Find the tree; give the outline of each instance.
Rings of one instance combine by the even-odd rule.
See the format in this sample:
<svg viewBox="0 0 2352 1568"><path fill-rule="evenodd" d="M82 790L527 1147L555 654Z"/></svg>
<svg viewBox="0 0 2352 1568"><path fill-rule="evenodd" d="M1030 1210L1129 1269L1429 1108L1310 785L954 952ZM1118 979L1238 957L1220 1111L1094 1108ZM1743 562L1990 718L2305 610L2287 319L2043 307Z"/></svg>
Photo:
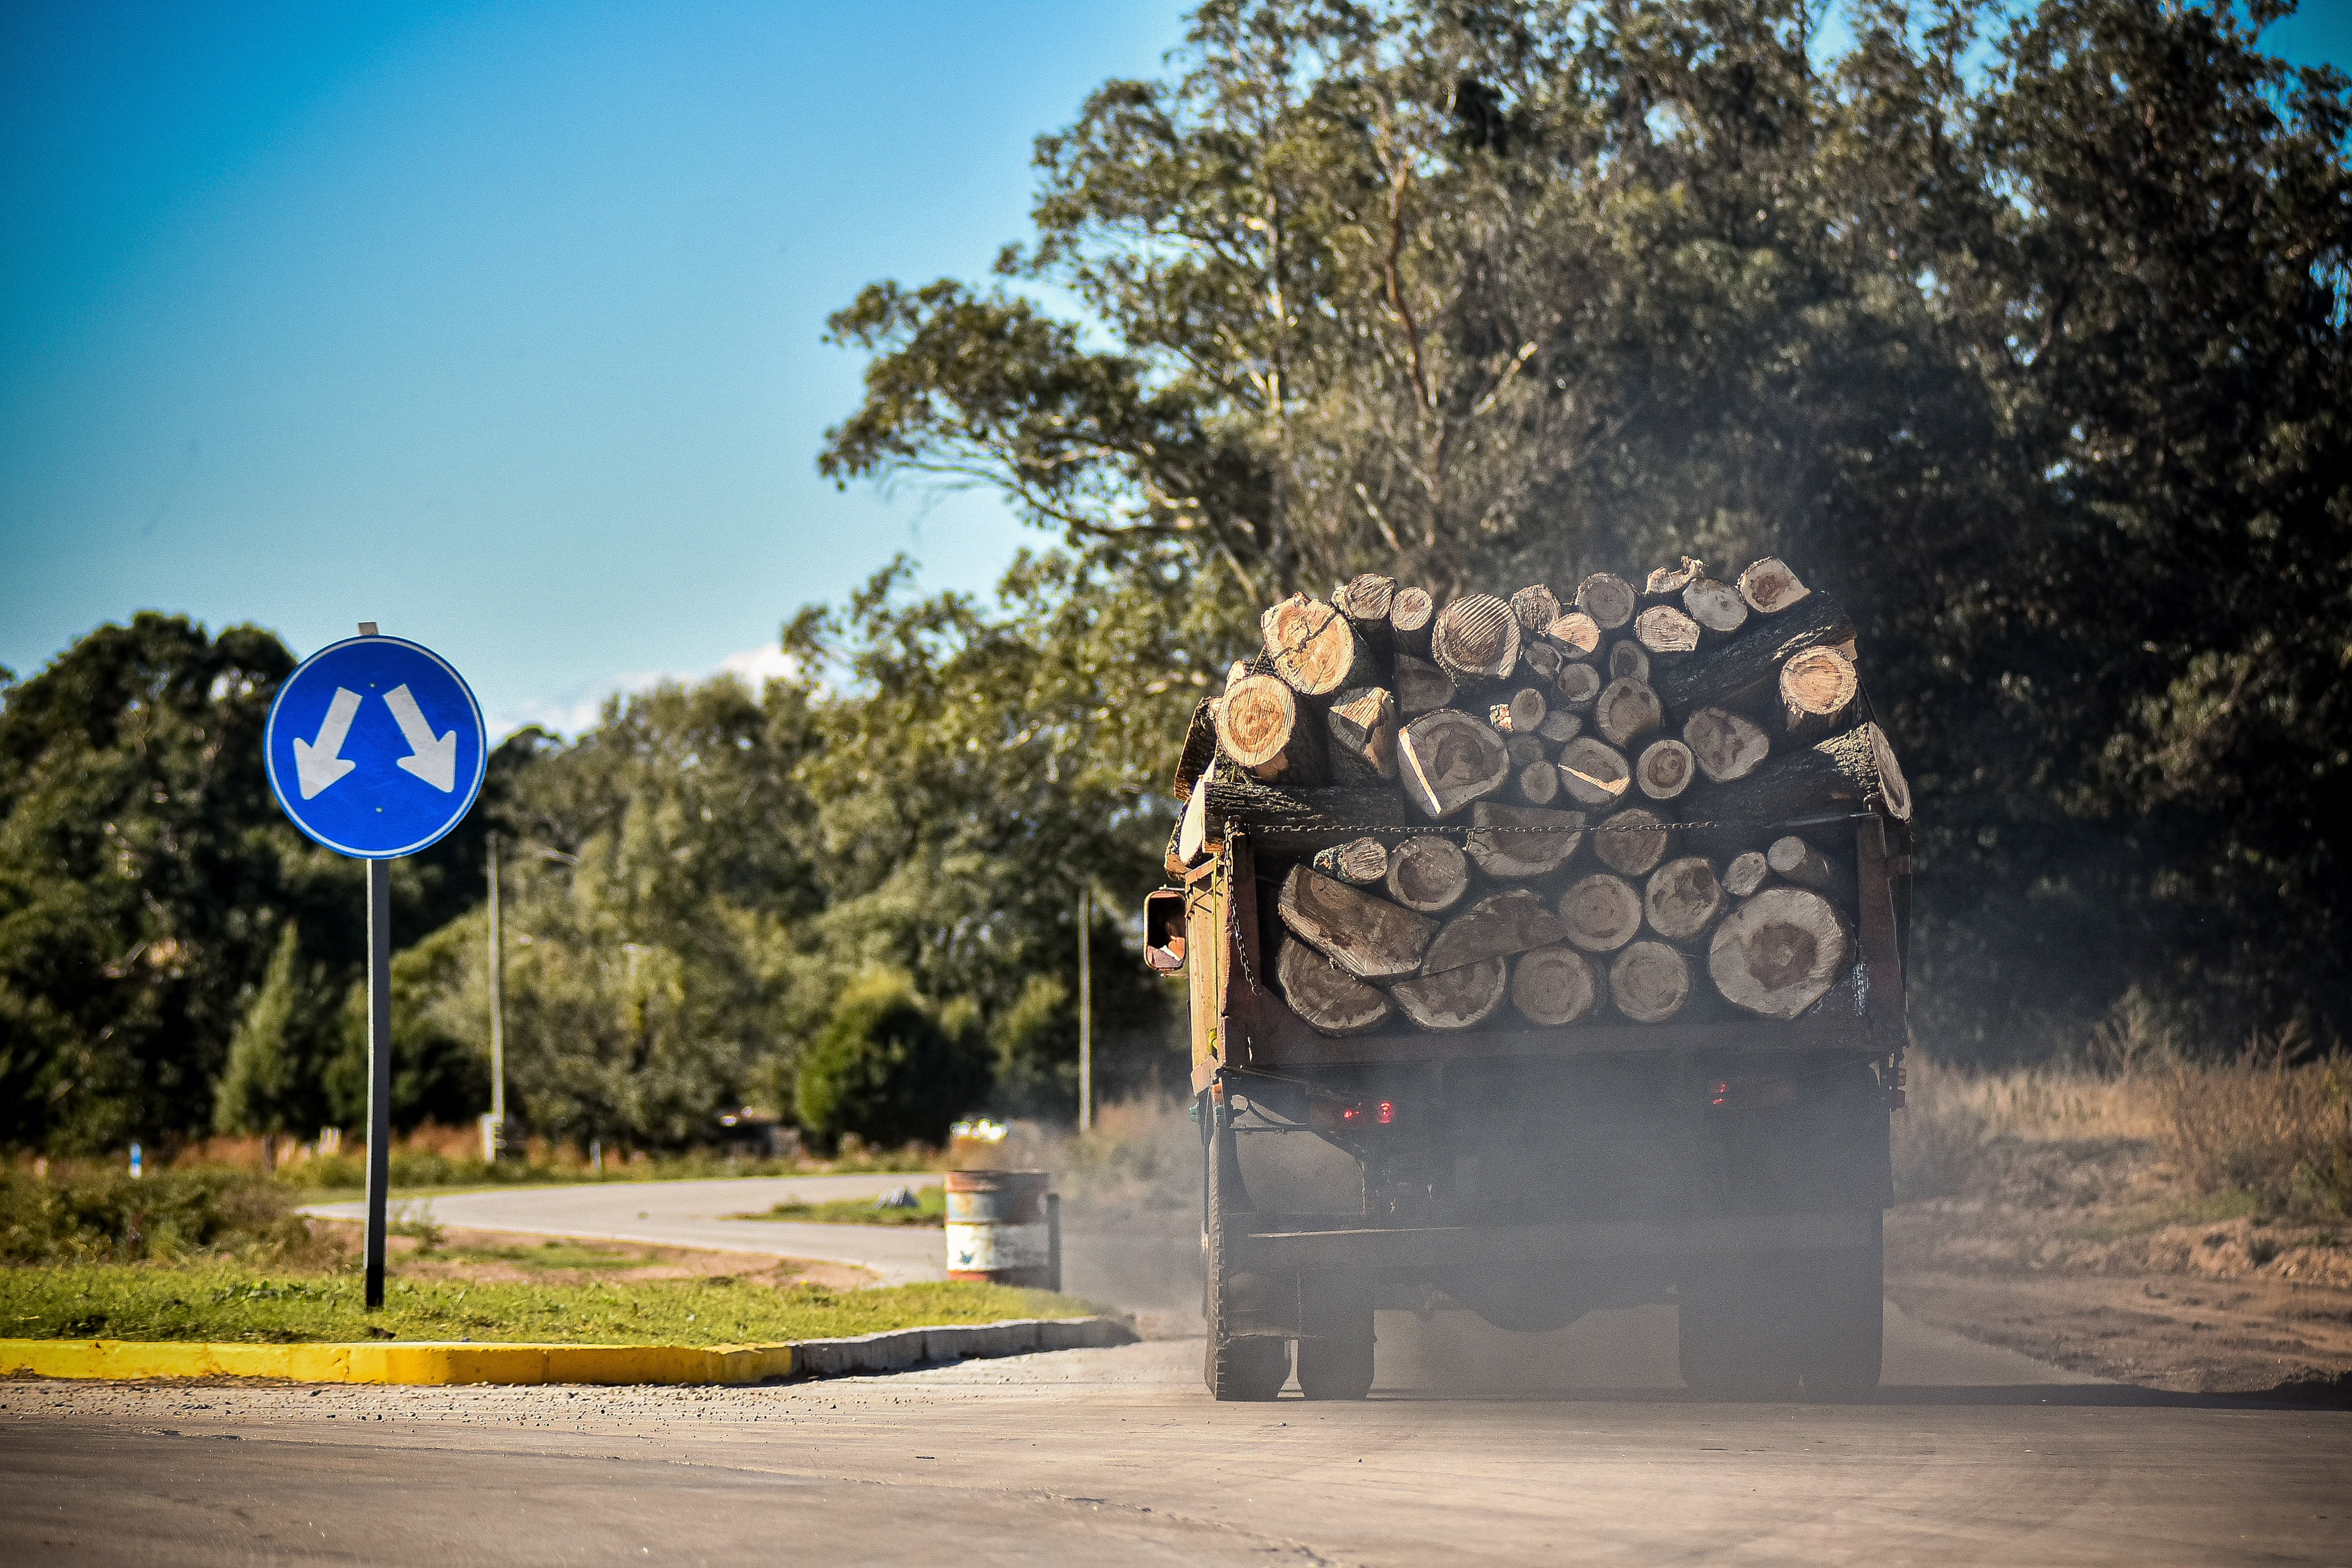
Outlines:
<svg viewBox="0 0 2352 1568"><path fill-rule="evenodd" d="M845 1136L854 1135L870 1145L890 1147L911 1142L943 1144L953 1119L977 1107L987 1093L987 1060L971 1041L953 1037L918 998L906 976L877 971L842 991L828 1022L802 1059L797 1078L797 1108L801 1123L821 1148L831 1149Z"/></svg>
<svg viewBox="0 0 2352 1568"><path fill-rule="evenodd" d="M262 982L230 1039L226 1064L215 1089L214 1127L220 1132L279 1133L298 1126L320 1126L318 1075L307 1071L300 1034L303 996L298 972L299 944L298 929L290 923L283 928Z"/></svg>

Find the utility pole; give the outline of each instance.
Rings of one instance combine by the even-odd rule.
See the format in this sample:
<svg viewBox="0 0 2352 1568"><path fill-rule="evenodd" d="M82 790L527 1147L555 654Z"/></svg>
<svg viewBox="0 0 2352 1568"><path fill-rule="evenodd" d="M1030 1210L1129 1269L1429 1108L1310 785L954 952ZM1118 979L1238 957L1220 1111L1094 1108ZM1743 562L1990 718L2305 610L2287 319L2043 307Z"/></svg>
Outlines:
<svg viewBox="0 0 2352 1568"><path fill-rule="evenodd" d="M491 1072L491 1107L482 1131L484 1162L495 1163L503 1142L504 1108L502 971L502 942L500 901L499 835L495 830L488 835L488 964Z"/></svg>
<svg viewBox="0 0 2352 1568"><path fill-rule="evenodd" d="M1078 1129L1083 1133L1091 1130L1092 1118L1090 926L1090 887L1082 887L1078 912L1078 973L1079 1086Z"/></svg>

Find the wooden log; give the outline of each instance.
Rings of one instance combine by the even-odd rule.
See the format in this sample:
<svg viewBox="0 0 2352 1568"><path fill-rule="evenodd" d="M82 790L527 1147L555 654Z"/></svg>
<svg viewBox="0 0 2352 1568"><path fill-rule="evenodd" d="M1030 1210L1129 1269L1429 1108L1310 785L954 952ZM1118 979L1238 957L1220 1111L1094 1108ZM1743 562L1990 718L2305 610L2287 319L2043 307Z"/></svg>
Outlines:
<svg viewBox="0 0 2352 1568"><path fill-rule="evenodd" d="M1277 910L1284 925L1296 936L1361 980L1381 980L1416 973L1439 925L1434 920L1298 865L1292 868L1277 898Z"/></svg>
<svg viewBox="0 0 2352 1568"><path fill-rule="evenodd" d="M1665 711L1656 691L1643 680L1624 677L1611 682L1599 697L1594 712L1595 729L1604 740L1622 750L1662 728Z"/></svg>
<svg viewBox="0 0 2352 1568"><path fill-rule="evenodd" d="M1352 975L1303 941L1283 940L1275 964L1276 984L1286 1004L1321 1034L1345 1037L1362 1033L1379 1026L1393 1016L1393 1005L1382 991Z"/></svg>
<svg viewBox="0 0 2352 1568"><path fill-rule="evenodd" d="M1483 800L1473 806L1473 831L1467 835L1465 848L1469 858L1489 876L1506 879L1530 879L1558 871L1575 853L1583 839L1587 817L1580 812L1510 805Z"/></svg>
<svg viewBox="0 0 2352 1568"><path fill-rule="evenodd" d="M1293 688L1272 675L1245 675L1230 686L1215 711L1215 726L1221 749L1238 765L1262 779L1308 787L1323 783L1327 775L1320 724L1306 722Z"/></svg>
<svg viewBox="0 0 2352 1568"><path fill-rule="evenodd" d="M1513 1007L1530 1022L1546 1027L1573 1024L1591 1013L1598 999L1598 978L1591 963L1571 947L1561 945L1534 950L1517 956L1511 964L1509 994Z"/></svg>
<svg viewBox="0 0 2352 1568"><path fill-rule="evenodd" d="M1691 618L1707 631L1725 637L1741 630L1749 617L1749 607L1733 585L1703 577L1685 586L1681 596L1683 606Z"/></svg>
<svg viewBox="0 0 2352 1568"><path fill-rule="evenodd" d="M1546 626L1542 635L1548 646L1557 648L1565 658L1571 660L1590 660L1598 657L1604 638L1603 630L1591 616L1581 611L1567 612Z"/></svg>
<svg viewBox="0 0 2352 1568"><path fill-rule="evenodd" d="M1513 889L1484 897L1447 921L1428 943L1421 973L1433 974L1559 943L1568 935L1562 923L1538 895L1528 889Z"/></svg>
<svg viewBox="0 0 2352 1568"><path fill-rule="evenodd" d="M1656 605L1639 613L1634 621L1634 639L1652 656L1671 656L1690 653L1700 645L1701 624L1675 605Z"/></svg>
<svg viewBox="0 0 2352 1568"><path fill-rule="evenodd" d="M1557 911L1570 942L1587 952L1599 953L1615 952L1635 937L1643 921L1643 896L1631 883L1617 876L1596 872L1576 881L1562 895Z"/></svg>
<svg viewBox="0 0 2352 1568"><path fill-rule="evenodd" d="M1726 892L1735 898L1747 899L1763 887L1769 878L1769 861L1764 852L1752 850L1743 852L1731 859L1719 880Z"/></svg>
<svg viewBox="0 0 2352 1568"><path fill-rule="evenodd" d="M1759 616L1774 616L1805 599L1811 591L1781 560L1768 556L1750 564L1738 578L1738 591L1745 602Z"/></svg>
<svg viewBox="0 0 2352 1568"><path fill-rule="evenodd" d="M1700 773L1711 783L1724 784L1746 777L1767 760L1771 752L1770 739L1763 728L1744 717L1723 709L1708 707L1693 713L1684 726L1683 737Z"/></svg>
<svg viewBox="0 0 2352 1568"><path fill-rule="evenodd" d="M1832 862L1818 849L1801 836L1790 835L1776 839L1764 854L1768 868L1785 882L1823 892L1838 889L1843 882Z"/></svg>
<svg viewBox="0 0 2352 1568"><path fill-rule="evenodd" d="M1385 885L1390 897L1408 909L1426 914L1439 913L1453 907L1466 893L1470 879L1468 863L1462 847L1449 839L1430 835L1403 839L1391 853Z"/></svg>
<svg viewBox="0 0 2352 1568"><path fill-rule="evenodd" d="M1832 647L1812 647L1795 654L1781 667L1779 678L1779 693L1784 729L1791 740L1808 741L1849 727L1859 693L1858 678L1851 658Z"/></svg>
<svg viewBox="0 0 2352 1568"><path fill-rule="evenodd" d="M1624 754L1595 737L1583 736L1571 739L1562 746L1558 764L1563 788L1571 798L1586 806L1607 807L1620 803L1631 786L1632 769Z"/></svg>
<svg viewBox="0 0 2352 1568"><path fill-rule="evenodd" d="M1567 660L1559 649L1549 643L1523 637L1521 649L1522 668L1525 673L1543 682L1555 681Z"/></svg>
<svg viewBox="0 0 2352 1568"><path fill-rule="evenodd" d="M1489 595L1470 595L1452 601L1439 614L1431 632L1431 660L1460 684L1507 679L1517 666L1521 635L1518 621L1507 602Z"/></svg>
<svg viewBox="0 0 2352 1568"><path fill-rule="evenodd" d="M1504 737L1506 751L1515 773L1530 763L1547 761L1547 748L1539 734L1514 734Z"/></svg>
<svg viewBox="0 0 2352 1568"><path fill-rule="evenodd" d="M1224 682L1224 690L1229 692L1237 683L1254 672L1247 661L1234 660L1229 667Z"/></svg>
<svg viewBox="0 0 2352 1568"><path fill-rule="evenodd" d="M1854 635L1852 625L1829 595L1814 594L1787 614L1758 619L1741 632L1661 668L1654 683L1670 710L1682 714L1704 707L1736 708L1772 688L1786 659L1808 647L1834 645Z"/></svg>
<svg viewBox="0 0 2352 1568"><path fill-rule="evenodd" d="M1384 881L1390 868L1390 851L1379 839L1367 837L1318 851L1312 861L1316 871L1353 886L1368 886Z"/></svg>
<svg viewBox="0 0 2352 1568"><path fill-rule="evenodd" d="M1558 707L1568 711L1589 711L1596 702L1604 684L1601 672L1591 664L1569 663L1563 666L1553 684Z"/></svg>
<svg viewBox="0 0 2352 1568"><path fill-rule="evenodd" d="M1536 584L1522 588L1511 596L1510 606L1521 627L1523 643L1538 637L1562 614L1562 607L1556 595L1546 585Z"/></svg>
<svg viewBox="0 0 2352 1568"><path fill-rule="evenodd" d="M1179 804L1189 802L1195 784L1213 760L1219 744L1216 730L1216 711L1221 699L1213 697L1201 699L1192 713L1172 780L1172 796Z"/></svg>
<svg viewBox="0 0 2352 1568"><path fill-rule="evenodd" d="M1370 651L1347 617L1331 605L1299 593L1269 608L1260 616L1264 649L1275 673L1302 696L1325 697L1347 688L1376 684L1380 678Z"/></svg>
<svg viewBox="0 0 2352 1568"><path fill-rule="evenodd" d="M1705 565L1700 562L1685 554L1677 566L1654 569L1647 575L1640 596L1647 603L1677 599L1690 584L1705 576Z"/></svg>
<svg viewBox="0 0 2352 1568"><path fill-rule="evenodd" d="M1599 573L1587 577L1579 585L1575 598L1575 607L1590 616L1603 631L1615 631L1624 626L1633 619L1637 605L1637 596L1631 584L1613 574Z"/></svg>
<svg viewBox="0 0 2352 1568"><path fill-rule="evenodd" d="M1610 645L1605 660L1605 671L1611 679L1630 679L1647 682L1651 678L1652 662L1647 652L1635 638L1624 638Z"/></svg>
<svg viewBox="0 0 2352 1568"><path fill-rule="evenodd" d="M1507 960L1496 958L1480 963L1399 982L1391 988L1391 998L1415 1025L1429 1030L1457 1030L1472 1027L1491 1016L1501 1007L1507 993Z"/></svg>
<svg viewBox="0 0 2352 1568"><path fill-rule="evenodd" d="M1219 769L1219 760L1213 757L1197 783L1179 822L1174 856L1179 867L1187 868L1199 863L1206 850L1211 828L1211 804Z"/></svg>
<svg viewBox="0 0 2352 1568"><path fill-rule="evenodd" d="M1612 869L1629 876L1645 875L1663 860L1671 843L1671 834L1661 816L1647 809L1633 807L1619 811L1603 820L1594 831L1593 846L1595 857Z"/></svg>
<svg viewBox="0 0 2352 1568"><path fill-rule="evenodd" d="M1869 805L1899 821L1909 821L1913 806L1906 782L1886 738L1875 724L1864 723L1842 734L1779 753L1746 777L1729 784L1696 785L1685 797L1686 816L1763 825L1790 822L1843 806Z"/></svg>
<svg viewBox="0 0 2352 1568"><path fill-rule="evenodd" d="M1212 777L1196 789L1196 798L1206 799L1204 820L1207 838L1222 837L1229 827L1246 832L1260 848L1270 852L1311 854L1337 838L1353 837L1368 827L1406 827L1409 817L1395 787L1294 789L1262 783L1220 764Z"/></svg>
<svg viewBox="0 0 2352 1568"><path fill-rule="evenodd" d="M1549 711L1547 699L1540 689L1531 686L1520 688L1506 700L1491 705L1488 710L1489 726L1503 735L1534 735Z"/></svg>
<svg viewBox="0 0 2352 1568"><path fill-rule="evenodd" d="M1425 658L1429 653L1430 632L1434 615L1434 602L1427 591L1416 586L1402 586L1396 590L1390 613L1391 630L1397 652Z"/></svg>
<svg viewBox="0 0 2352 1568"><path fill-rule="evenodd" d="M1392 781L1397 775L1398 712L1396 700L1389 690L1377 687L1357 687L1338 692L1325 715L1329 756L1334 778L1342 782Z"/></svg>
<svg viewBox="0 0 2352 1568"><path fill-rule="evenodd" d="M1610 963L1610 998L1622 1016L1637 1023L1661 1023L1679 1014L1689 998L1692 984L1688 963L1682 954L1663 942L1645 940L1631 943Z"/></svg>
<svg viewBox="0 0 2352 1568"><path fill-rule="evenodd" d="M1557 765L1540 758L1518 767L1514 778L1514 791L1520 801L1531 806L1550 806L1562 793Z"/></svg>
<svg viewBox="0 0 2352 1568"><path fill-rule="evenodd" d="M1644 912L1651 930L1667 942L1685 942L1701 934L1723 911L1728 900L1710 864L1702 857L1685 856L1665 862L1651 874L1644 888Z"/></svg>
<svg viewBox="0 0 2352 1568"><path fill-rule="evenodd" d="M1652 742L1641 752L1633 767L1637 790L1646 798L1660 801L1672 800L1684 793L1697 774L1692 751L1685 742L1668 738Z"/></svg>
<svg viewBox="0 0 2352 1568"><path fill-rule="evenodd" d="M1851 960L1852 936L1843 918L1827 900L1805 889L1776 886L1762 889L1738 906L1717 928L1708 946L1708 971L1717 991L1731 1005L1765 1018L1791 1019L1820 1000Z"/></svg>
<svg viewBox="0 0 2352 1568"><path fill-rule="evenodd" d="M1497 793L1508 784L1513 770L1502 740L1487 726L1466 713L1443 709L1414 719L1402 730L1399 744L1400 773L1408 799L1427 816L1443 820L1471 803Z"/></svg>
<svg viewBox="0 0 2352 1568"><path fill-rule="evenodd" d="M1390 619L1398 588L1394 579L1375 574L1364 574L1352 578L1335 594L1334 604L1375 649L1392 644L1392 634Z"/></svg>
<svg viewBox="0 0 2352 1568"><path fill-rule="evenodd" d="M1410 720L1421 714L1451 707L1458 695L1453 679L1433 664L1402 652L1395 657L1395 692L1400 720Z"/></svg>
<svg viewBox="0 0 2352 1568"><path fill-rule="evenodd" d="M1575 738L1581 731L1582 721L1580 715L1560 707L1549 712L1536 732L1540 739L1554 745L1559 745Z"/></svg>

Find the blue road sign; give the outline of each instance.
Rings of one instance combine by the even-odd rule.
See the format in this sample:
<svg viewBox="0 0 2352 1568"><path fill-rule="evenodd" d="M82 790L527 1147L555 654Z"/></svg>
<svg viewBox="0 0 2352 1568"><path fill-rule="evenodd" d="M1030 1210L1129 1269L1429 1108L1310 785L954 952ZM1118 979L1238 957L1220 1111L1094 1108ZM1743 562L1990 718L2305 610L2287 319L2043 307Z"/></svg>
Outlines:
<svg viewBox="0 0 2352 1568"><path fill-rule="evenodd" d="M416 853L441 838L465 816L482 787L488 751L484 723L473 693L451 666L421 645L391 637L363 636L329 646L304 661L281 687L268 718L266 751L269 784L281 807L304 833L332 850L358 858L388 859Z"/></svg>

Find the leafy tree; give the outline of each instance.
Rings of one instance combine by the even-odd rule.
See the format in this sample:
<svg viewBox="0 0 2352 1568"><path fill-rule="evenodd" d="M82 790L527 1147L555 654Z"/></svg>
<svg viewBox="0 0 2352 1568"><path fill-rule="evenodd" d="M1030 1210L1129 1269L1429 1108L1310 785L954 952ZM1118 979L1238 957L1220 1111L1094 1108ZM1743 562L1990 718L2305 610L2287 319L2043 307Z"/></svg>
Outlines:
<svg viewBox="0 0 2352 1568"><path fill-rule="evenodd" d="M873 1145L895 1146L910 1141L943 1144L953 1119L976 1106L987 1091L987 1059L970 1041L954 1037L918 998L906 976L877 971L842 990L825 1026L804 1054L796 1079L799 1120L821 1147L831 1149L848 1134Z"/></svg>
<svg viewBox="0 0 2352 1568"><path fill-rule="evenodd" d="M301 1034L304 995L299 971L299 943L298 929L290 923L283 928L260 986L231 1037L226 1064L215 1089L214 1125L218 1131L274 1133L320 1125L319 1083L314 1063L305 1061Z"/></svg>

